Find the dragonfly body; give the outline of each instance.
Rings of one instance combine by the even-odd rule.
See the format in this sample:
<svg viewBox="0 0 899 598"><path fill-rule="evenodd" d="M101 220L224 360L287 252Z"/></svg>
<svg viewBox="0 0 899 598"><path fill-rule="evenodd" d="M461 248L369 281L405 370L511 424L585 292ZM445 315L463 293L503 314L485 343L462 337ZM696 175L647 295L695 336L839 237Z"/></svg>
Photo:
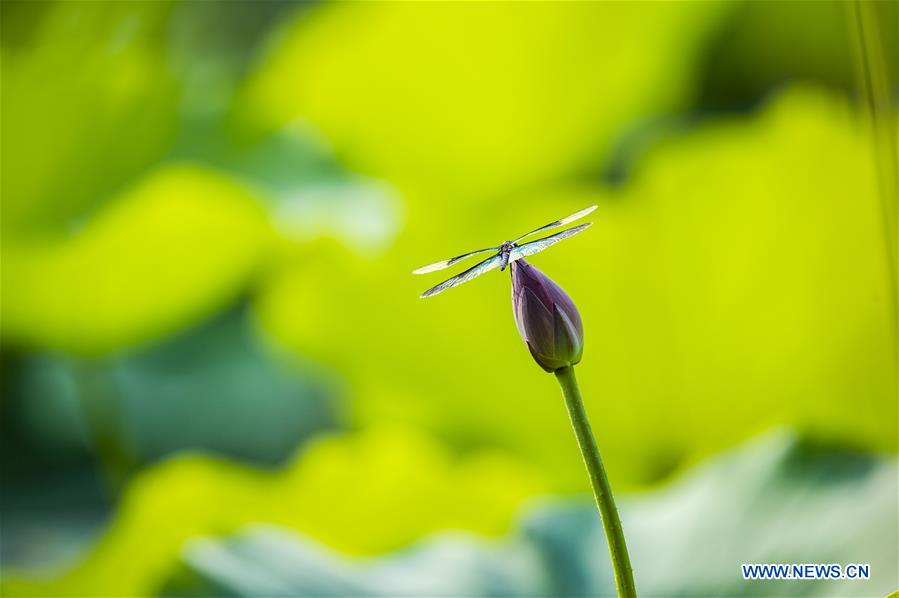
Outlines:
<svg viewBox="0 0 899 598"><path fill-rule="evenodd" d="M421 274L443 269L472 256L488 252L496 252L492 256L459 274L424 292L421 296L423 298L432 296L472 279L496 268L502 271L512 262L527 256L532 255L566 238L573 236L590 226L592 222L585 223L541 239L519 244L521 240L535 233L565 225L590 213L598 207L594 205L534 230L516 239L504 242L498 246L474 251L416 269L412 274Z"/></svg>
<svg viewBox="0 0 899 598"><path fill-rule="evenodd" d="M512 256L512 252L517 245L514 241L505 241L500 247L500 265L499 267L500 271L505 271L504 270L508 265Z"/></svg>

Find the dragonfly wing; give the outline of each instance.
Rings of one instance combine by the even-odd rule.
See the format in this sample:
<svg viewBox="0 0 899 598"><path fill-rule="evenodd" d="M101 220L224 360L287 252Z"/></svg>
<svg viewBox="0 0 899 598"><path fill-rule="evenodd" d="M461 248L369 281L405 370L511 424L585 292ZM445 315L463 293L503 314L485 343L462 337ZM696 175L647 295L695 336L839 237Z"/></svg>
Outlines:
<svg viewBox="0 0 899 598"><path fill-rule="evenodd" d="M460 261L472 256L490 251L497 251L499 247L491 247L467 253L445 260L421 267L413 271L413 274L422 274L444 269Z"/></svg>
<svg viewBox="0 0 899 598"><path fill-rule="evenodd" d="M563 226L569 223L579 219L593 212L597 207L596 205L592 205L563 218L529 232L512 241L516 242L533 234L546 230Z"/></svg>
<svg viewBox="0 0 899 598"><path fill-rule="evenodd" d="M563 240L581 232L593 224L592 222L588 222L547 237L523 244L514 248L511 253L510 261L515 261L523 257L535 254Z"/></svg>
<svg viewBox="0 0 899 598"><path fill-rule="evenodd" d="M424 298L432 296L468 281L489 271L498 268L502 258L501 254L497 254L479 263L465 271L455 276L424 292L420 297Z"/></svg>

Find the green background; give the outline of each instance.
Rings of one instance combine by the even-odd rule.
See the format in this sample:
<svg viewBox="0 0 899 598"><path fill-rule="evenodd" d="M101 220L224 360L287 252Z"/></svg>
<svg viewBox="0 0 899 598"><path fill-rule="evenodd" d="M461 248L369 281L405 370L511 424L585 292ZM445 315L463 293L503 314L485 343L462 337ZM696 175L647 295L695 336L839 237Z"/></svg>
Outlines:
<svg viewBox="0 0 899 598"><path fill-rule="evenodd" d="M507 3L2 2L2 488L0 548L4 595L364 594L369 592L486 595L609 593L612 580L551 565L576 560L578 517L590 519L587 481L555 381L534 364L514 329L506 273L492 273L430 300L417 298L442 275L411 276L417 266L512 237L591 204L599 204L589 231L529 260L571 294L584 320L586 349L577 373L593 425L634 542L637 586L654 595L871 595L896 590L897 311L896 290L896 2L865 3L860 40L853 5L833 2ZM400 562L362 585L303 585L320 570L282 584L251 530L263 524L337 563ZM407 552L447 532L461 535L469 562L433 557L446 570L475 572L483 546L511 545L483 567L494 584L419 587ZM870 583L749 584L739 579L739 562L867 562L875 567ZM193 541L226 542L234 534L247 574L237 582L190 550ZM863 85L867 74L887 92L872 124ZM543 510L556 514L554 542L527 531ZM602 547L590 545L584 571L607 566ZM518 561L520 551L549 551L557 561ZM879 48L866 71L859 49ZM716 526L687 514L719 513ZM707 556L712 544L735 561ZM692 497L677 487L710 488Z"/></svg>

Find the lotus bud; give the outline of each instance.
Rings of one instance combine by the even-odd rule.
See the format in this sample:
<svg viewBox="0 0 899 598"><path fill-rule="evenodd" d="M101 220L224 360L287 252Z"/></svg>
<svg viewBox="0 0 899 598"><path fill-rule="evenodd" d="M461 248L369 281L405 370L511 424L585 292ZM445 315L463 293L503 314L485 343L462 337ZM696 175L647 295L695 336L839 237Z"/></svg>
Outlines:
<svg viewBox="0 0 899 598"><path fill-rule="evenodd" d="M511 263L513 313L519 332L536 362L549 373L579 363L583 352L583 329L581 317L571 298L553 281L522 258Z"/></svg>

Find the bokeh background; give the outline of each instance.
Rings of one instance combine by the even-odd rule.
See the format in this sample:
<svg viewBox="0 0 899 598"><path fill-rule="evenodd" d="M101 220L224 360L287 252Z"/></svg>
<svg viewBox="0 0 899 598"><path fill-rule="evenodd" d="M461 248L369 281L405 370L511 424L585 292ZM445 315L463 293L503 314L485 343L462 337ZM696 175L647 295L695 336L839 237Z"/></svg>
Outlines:
<svg viewBox="0 0 899 598"><path fill-rule="evenodd" d="M597 202L593 229L530 260L572 294L586 323L586 351L577 376L621 507L639 588L646 595L881 595L897 589L897 467L896 142L897 2L446 3L180 2L2 2L2 332L0 591L8 596L283 595L609 595L614 586L585 474L555 381L532 362L511 318L508 275L493 273L425 302L417 295L443 278L410 276L422 264L498 242ZM738 567L743 562L871 563L871 581L744 582Z"/></svg>

